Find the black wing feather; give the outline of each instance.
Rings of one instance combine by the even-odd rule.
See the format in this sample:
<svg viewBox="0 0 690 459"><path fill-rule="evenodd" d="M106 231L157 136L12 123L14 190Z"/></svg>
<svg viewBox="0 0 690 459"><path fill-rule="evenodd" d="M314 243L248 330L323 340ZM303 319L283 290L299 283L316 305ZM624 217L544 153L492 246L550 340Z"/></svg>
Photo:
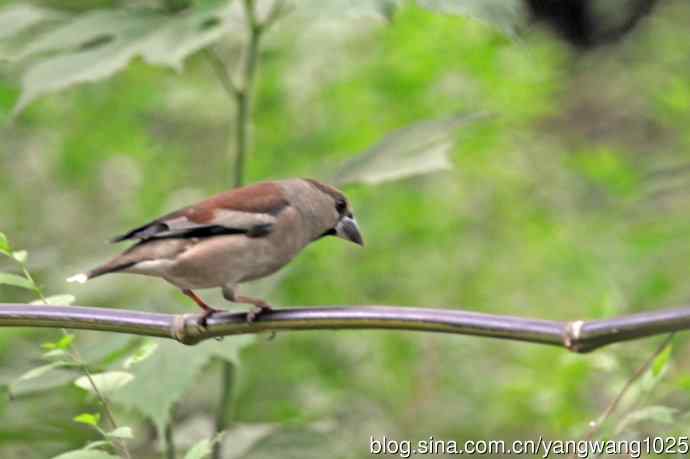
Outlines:
<svg viewBox="0 0 690 459"><path fill-rule="evenodd" d="M247 229L237 228L232 228L219 225L209 225L190 228L167 232L170 228L164 223L158 222L152 225L147 225L133 230L121 236L114 238L111 242L118 242L135 238L143 241L165 239L178 239L205 238L224 235L238 235L243 234L253 238L265 237L272 232L273 224L262 224L256 225Z"/></svg>

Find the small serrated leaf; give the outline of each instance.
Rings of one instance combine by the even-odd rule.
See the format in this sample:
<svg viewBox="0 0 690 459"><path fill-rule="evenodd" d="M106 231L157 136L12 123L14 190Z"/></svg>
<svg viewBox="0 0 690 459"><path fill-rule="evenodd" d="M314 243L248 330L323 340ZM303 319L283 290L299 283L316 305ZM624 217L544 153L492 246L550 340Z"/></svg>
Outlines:
<svg viewBox="0 0 690 459"><path fill-rule="evenodd" d="M0 39L6 39L16 35L42 21L51 20L61 17L61 14L55 11L28 4L14 4L0 10Z"/></svg>
<svg viewBox="0 0 690 459"><path fill-rule="evenodd" d="M97 427L100 421L100 413L89 414L91 413L84 413L72 418L75 422Z"/></svg>
<svg viewBox="0 0 690 459"><path fill-rule="evenodd" d="M9 256L11 250L10 247L9 243L5 234L1 232L0 233L0 254L6 255Z"/></svg>
<svg viewBox="0 0 690 459"><path fill-rule="evenodd" d="M651 368L653 376L657 377L661 375L665 371L669 364L671 356L672 350L672 345L670 344L664 348L662 352L657 355L652 364Z"/></svg>
<svg viewBox="0 0 690 459"><path fill-rule="evenodd" d="M106 440L98 440L100 441L96 441L88 443L88 444L82 449L87 450L104 447L105 446L111 446L113 442Z"/></svg>
<svg viewBox="0 0 690 459"><path fill-rule="evenodd" d="M231 29L230 8L227 2L215 1L172 14L162 13L149 9L133 8L106 9L87 12L42 35L25 46L18 54L19 58L30 56L37 57L27 68L22 77L22 91L13 111L15 116L38 97L79 84L105 79L122 70L136 57L141 57L146 63L170 66L180 71L184 59L193 53L215 42Z"/></svg>
<svg viewBox="0 0 690 459"><path fill-rule="evenodd" d="M112 371L110 372L92 374L90 379L86 376L82 376L76 379L74 383L76 386L90 392L95 392L91 382L91 379L102 394L110 394L127 385L135 378L131 373L120 371Z"/></svg>
<svg viewBox="0 0 690 459"><path fill-rule="evenodd" d="M107 437L122 439L133 439L134 437L131 427L126 426L122 426L112 431L107 433Z"/></svg>
<svg viewBox="0 0 690 459"><path fill-rule="evenodd" d="M185 454L184 459L205 459L211 454L212 450L212 442L208 439L203 439L197 443Z"/></svg>
<svg viewBox="0 0 690 459"><path fill-rule="evenodd" d="M25 277L14 274L8 273L0 273L0 284L8 285L16 287L30 290L34 290L35 288L34 284L29 280Z"/></svg>
<svg viewBox="0 0 690 459"><path fill-rule="evenodd" d="M57 345L58 342L45 342L41 344L41 348L48 350L55 349L56 349Z"/></svg>
<svg viewBox="0 0 690 459"><path fill-rule="evenodd" d="M28 371L23 374L17 379L13 385L17 383L37 378L57 368L69 365L69 363L65 361L57 361L49 364L43 365L32 369Z"/></svg>
<svg viewBox="0 0 690 459"><path fill-rule="evenodd" d="M26 263L28 256L28 252L25 250L20 250L16 251L12 251L12 257L17 261L20 263Z"/></svg>
<svg viewBox="0 0 690 459"><path fill-rule="evenodd" d="M75 338L75 335L71 334L65 334L55 345L56 349L60 349L65 350L70 348Z"/></svg>
<svg viewBox="0 0 690 459"><path fill-rule="evenodd" d="M45 359L50 359L58 357L63 357L67 356L67 352L65 350L59 349L54 349L49 351L42 354L42 358Z"/></svg>
<svg viewBox="0 0 690 459"><path fill-rule="evenodd" d="M120 459L117 457L97 449L81 449L64 453L54 457L51 459Z"/></svg>
<svg viewBox="0 0 690 459"><path fill-rule="evenodd" d="M65 350L69 348L72 344L76 335L70 334L66 334L57 341L55 342L46 342L41 344L41 348L48 350Z"/></svg>
<svg viewBox="0 0 690 459"><path fill-rule="evenodd" d="M123 368L128 369L133 365L141 362L152 356L158 347L158 343L152 341L148 341L144 343L135 351L128 357L127 357L123 363Z"/></svg>

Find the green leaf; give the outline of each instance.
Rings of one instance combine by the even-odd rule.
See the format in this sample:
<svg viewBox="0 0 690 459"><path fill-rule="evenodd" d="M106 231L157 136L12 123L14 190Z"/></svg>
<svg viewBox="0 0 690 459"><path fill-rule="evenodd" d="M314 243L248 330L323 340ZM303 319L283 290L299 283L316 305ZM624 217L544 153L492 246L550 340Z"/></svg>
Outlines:
<svg viewBox="0 0 690 459"><path fill-rule="evenodd" d="M135 378L131 373L120 371L113 371L109 372L91 374L91 379L101 393L106 394L110 394L127 385ZM76 386L93 393L95 392L90 380L87 376L81 376L74 382Z"/></svg>
<svg viewBox="0 0 690 459"><path fill-rule="evenodd" d="M83 449L84 450L90 450L96 448L100 448L104 446L111 446L112 442L108 440L98 440L100 441L96 441L88 443Z"/></svg>
<svg viewBox="0 0 690 459"><path fill-rule="evenodd" d="M12 257L17 261L22 264L26 262L28 257L28 252L25 250L18 250L20 251L16 251L12 252Z"/></svg>
<svg viewBox="0 0 690 459"><path fill-rule="evenodd" d="M64 357L68 355L67 352L61 349L54 349L49 351L42 354L42 358L45 359L50 359L58 357Z"/></svg>
<svg viewBox="0 0 690 459"><path fill-rule="evenodd" d="M99 440L97 441L93 441L86 445L83 449L87 450L97 448L101 448L104 446L110 446L114 443L109 440Z"/></svg>
<svg viewBox="0 0 690 459"><path fill-rule="evenodd" d="M663 350L654 360L651 367L652 372L653 376L658 377L666 370L669 364L672 351L672 345L668 344Z"/></svg>
<svg viewBox="0 0 690 459"><path fill-rule="evenodd" d="M23 374L17 379L13 385L17 383L37 378L57 368L69 365L69 363L64 361L58 361L31 369Z"/></svg>
<svg viewBox="0 0 690 459"><path fill-rule="evenodd" d="M141 362L152 356L158 347L158 343L152 340L143 343L143 344L128 357L127 357L123 363L123 368L128 369L133 365Z"/></svg>
<svg viewBox="0 0 690 459"><path fill-rule="evenodd" d="M673 424L674 420L674 414L678 411L677 409L664 406L650 406L632 412L626 415L617 426L616 431L618 433L624 432L626 428L640 422L654 422L668 424Z"/></svg>
<svg viewBox="0 0 690 459"><path fill-rule="evenodd" d="M185 454L184 459L204 459L211 455L212 449L212 441L208 439L203 439L197 443Z"/></svg>
<svg viewBox="0 0 690 459"><path fill-rule="evenodd" d="M176 343L160 343L155 355L135 366L133 370L135 377L133 382L112 396L112 400L139 411L144 415L152 419L158 430L159 434L163 433L165 426L170 419L169 412L172 405L183 396L186 391L195 384L198 373L208 360L208 355L195 347L188 348ZM156 384L150 383L157 380Z"/></svg>
<svg viewBox="0 0 690 459"><path fill-rule="evenodd" d="M121 439L133 439L134 437L131 427L126 426L122 426L106 434L109 437Z"/></svg>
<svg viewBox="0 0 690 459"><path fill-rule="evenodd" d="M10 246L8 241L7 238L4 233L0 232L0 253L9 256L10 252Z"/></svg>
<svg viewBox="0 0 690 459"><path fill-rule="evenodd" d="M116 456L114 456L103 451L95 449L81 449L64 453L54 457L51 459L120 459Z"/></svg>
<svg viewBox="0 0 690 459"><path fill-rule="evenodd" d="M197 384L198 374L212 357L219 357L237 363L239 350L254 341L253 337L238 337L228 337L221 342L209 341L190 347L173 342L160 342L158 348L152 356L132 367L132 372L135 376L134 381L112 396L112 400L129 408L135 409L153 421L162 437L165 426L170 419L170 408L191 388Z"/></svg>
<svg viewBox="0 0 690 459"><path fill-rule="evenodd" d="M70 294L59 294L55 295L52 295L45 298L45 302L43 299L36 300L31 302L31 304L42 305L42 304L58 306L63 305L69 305L73 304L76 298Z"/></svg>
<svg viewBox="0 0 690 459"><path fill-rule="evenodd" d="M73 418L75 422L93 426L98 427L100 420L100 414L98 413L91 414L87 413L83 413Z"/></svg>
<svg viewBox="0 0 690 459"><path fill-rule="evenodd" d="M35 287L33 283L24 277L15 274L7 273L0 273L0 284L3 284L26 289L33 290Z"/></svg>
<svg viewBox="0 0 690 459"><path fill-rule="evenodd" d="M418 5L429 10L441 13L459 15L469 17L486 23L495 27L504 33L510 35L514 35L519 27L525 24L528 17L527 11L524 10L523 0L417 0Z"/></svg>
<svg viewBox="0 0 690 459"><path fill-rule="evenodd" d="M455 132L459 127L486 116L486 114L475 114L470 116L463 115L441 120L420 122L394 132L369 149L346 162L336 171L335 180L338 184L357 183L376 184L422 174L452 169L452 164L447 156L454 146Z"/></svg>
<svg viewBox="0 0 690 459"><path fill-rule="evenodd" d="M7 39L27 29L32 26L44 21L55 19L61 17L60 13L55 11L26 4L15 4L0 10L0 40Z"/></svg>
<svg viewBox="0 0 690 459"><path fill-rule="evenodd" d="M45 342L41 344L41 348L50 350L51 349L56 349L58 344L58 342Z"/></svg>
<svg viewBox="0 0 690 459"><path fill-rule="evenodd" d="M67 334L63 336L56 342L46 342L41 344L42 349L53 350L53 349L64 350L69 349L75 339L75 335L71 334Z"/></svg>
<svg viewBox="0 0 690 459"><path fill-rule="evenodd" d="M65 350L71 347L75 337L75 335L71 334L65 334L56 344L56 349L61 349Z"/></svg>
<svg viewBox="0 0 690 459"><path fill-rule="evenodd" d="M150 64L170 66L179 71L186 57L220 39L231 27L229 3L218 0L172 14L166 14L143 9L119 9L92 11L81 15L34 40L18 53L22 57L40 55L34 64L29 65L22 78L22 93L14 109L15 114L23 110L27 105L40 96L86 82L91 82L107 78L126 67L133 58L139 56Z"/></svg>
<svg viewBox="0 0 690 459"><path fill-rule="evenodd" d="M221 432L211 439L204 439L198 442L189 449L185 455L183 459L202 459L206 458L211 454L213 446L220 441L221 441L227 432Z"/></svg>
<svg viewBox="0 0 690 459"><path fill-rule="evenodd" d="M163 18L162 14L146 9L102 9L88 11L82 14L75 16L68 21L41 35L26 44L17 57L24 58L33 55L75 51L97 48L117 40L120 37L130 38L134 35L144 34L142 27Z"/></svg>

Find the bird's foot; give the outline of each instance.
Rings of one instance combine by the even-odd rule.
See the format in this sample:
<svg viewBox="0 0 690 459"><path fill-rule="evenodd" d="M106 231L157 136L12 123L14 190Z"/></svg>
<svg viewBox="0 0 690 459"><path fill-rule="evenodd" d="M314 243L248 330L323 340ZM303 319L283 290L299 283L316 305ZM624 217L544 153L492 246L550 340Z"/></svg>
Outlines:
<svg viewBox="0 0 690 459"><path fill-rule="evenodd" d="M246 321L251 324L258 316L262 314L273 310L271 306L265 303L261 303L255 304L253 308L247 312Z"/></svg>
<svg viewBox="0 0 690 459"><path fill-rule="evenodd" d="M207 321L209 317L216 313L227 312L223 310L214 308L208 305L197 295L193 291L189 289L182 289L181 292L190 298L203 310L203 314L199 318L197 323L202 327L207 329Z"/></svg>
<svg viewBox="0 0 690 459"><path fill-rule="evenodd" d="M206 309L204 309L204 311L198 320L198 324L203 328L207 328L208 324L207 322L209 318L213 315L217 313L219 313L228 312L224 310L209 307Z"/></svg>
<svg viewBox="0 0 690 459"><path fill-rule="evenodd" d="M250 304L254 306L251 310L247 312L246 319L247 323L251 323L260 315L265 312L272 311L272 307L267 303L260 299L244 296L238 296L233 298L233 301L239 303Z"/></svg>

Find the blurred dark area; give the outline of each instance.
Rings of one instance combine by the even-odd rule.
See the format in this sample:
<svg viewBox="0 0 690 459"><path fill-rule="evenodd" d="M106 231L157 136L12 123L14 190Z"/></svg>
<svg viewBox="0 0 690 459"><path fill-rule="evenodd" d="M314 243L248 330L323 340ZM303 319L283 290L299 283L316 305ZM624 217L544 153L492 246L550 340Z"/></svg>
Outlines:
<svg viewBox="0 0 690 459"><path fill-rule="evenodd" d="M638 24L651 14L659 0L575 0L571 1L551 0L524 0L533 21L546 25L555 31L561 38L580 50L584 51L619 41L632 31Z"/></svg>

